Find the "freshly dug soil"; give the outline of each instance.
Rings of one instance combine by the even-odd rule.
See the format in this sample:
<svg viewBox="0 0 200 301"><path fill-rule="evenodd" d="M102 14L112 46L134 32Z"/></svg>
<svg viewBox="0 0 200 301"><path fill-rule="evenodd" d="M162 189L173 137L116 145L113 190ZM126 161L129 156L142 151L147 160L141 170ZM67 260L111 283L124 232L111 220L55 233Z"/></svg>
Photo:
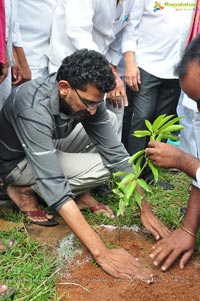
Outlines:
<svg viewBox="0 0 200 301"><path fill-rule="evenodd" d="M143 263L153 271L154 277L154 282L150 285L144 283L138 280L115 279L106 274L101 268L97 267L92 259L88 261L88 253L85 249L77 262L76 256L68 272L64 272L61 279L59 279L57 288L62 301L66 300L75 301L104 301L108 300L119 301L166 301L189 301L196 301L200 300L200 263L199 256L194 256L184 270L180 270L177 261L170 270L164 273L160 269L153 266L149 255L151 248L155 242L149 235L142 233L138 233L132 230L121 229L120 240L118 240L118 231L115 229L109 230L103 227L99 227L95 230L99 233L103 240L111 245L117 245L124 248L134 256L139 258ZM76 264L81 261L83 264ZM83 265L84 257L86 259Z"/></svg>

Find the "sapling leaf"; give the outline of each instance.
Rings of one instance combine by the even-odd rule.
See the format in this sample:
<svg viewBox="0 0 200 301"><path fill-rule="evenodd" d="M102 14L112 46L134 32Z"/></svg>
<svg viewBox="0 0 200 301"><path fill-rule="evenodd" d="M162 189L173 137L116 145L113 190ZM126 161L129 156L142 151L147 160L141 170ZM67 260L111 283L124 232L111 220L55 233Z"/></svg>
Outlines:
<svg viewBox="0 0 200 301"><path fill-rule="evenodd" d="M118 189L114 189L112 190L114 194L116 194L119 198L123 198L124 194L123 192L122 192Z"/></svg>
<svg viewBox="0 0 200 301"><path fill-rule="evenodd" d="M149 185L144 181L146 180L141 179L137 179L137 182L139 186L145 190L145 191L150 192Z"/></svg>
<svg viewBox="0 0 200 301"><path fill-rule="evenodd" d="M135 174L131 173L130 173L123 178L123 179L118 185L119 188L123 188L124 185L128 185L129 182L134 180L135 178Z"/></svg>
<svg viewBox="0 0 200 301"><path fill-rule="evenodd" d="M130 197L129 204L129 206L133 209L137 208L136 207L137 203L134 198L134 194L131 199Z"/></svg>
<svg viewBox="0 0 200 301"><path fill-rule="evenodd" d="M133 198L134 197L136 202L141 209L142 200L142 197L141 196L136 189L134 192Z"/></svg>
<svg viewBox="0 0 200 301"><path fill-rule="evenodd" d="M136 187L137 181L136 180L134 181L127 186L127 198L129 199L132 195Z"/></svg>
<svg viewBox="0 0 200 301"><path fill-rule="evenodd" d="M174 132L180 130L184 128L182 125L172 125L170 126L169 126L161 130L161 133L168 132Z"/></svg>
<svg viewBox="0 0 200 301"><path fill-rule="evenodd" d="M120 215L123 215L125 211L125 206L123 200L120 200L119 203L119 209L117 213L118 217Z"/></svg>
<svg viewBox="0 0 200 301"><path fill-rule="evenodd" d="M163 138L164 139L163 135L164 134L160 133L156 136L155 137L155 141L156 141L160 142ZM153 138L152 140L154 140Z"/></svg>
<svg viewBox="0 0 200 301"><path fill-rule="evenodd" d="M138 158L145 153L145 150L140 150L142 151L139 151L130 157L132 158L129 159L129 163L132 163Z"/></svg>
<svg viewBox="0 0 200 301"><path fill-rule="evenodd" d="M126 195L127 191L127 187L126 183L120 183L122 182L118 183L117 184L119 192L120 191L124 194Z"/></svg>
<svg viewBox="0 0 200 301"><path fill-rule="evenodd" d="M161 125L160 126L161 122L166 115L167 114L162 114L158 116L155 120L152 125L153 132L155 132Z"/></svg>
<svg viewBox="0 0 200 301"><path fill-rule="evenodd" d="M124 195L123 200L125 206L126 208L129 204L129 198L128 200L127 195Z"/></svg>
<svg viewBox="0 0 200 301"><path fill-rule="evenodd" d="M137 178L140 176L141 170L141 163L144 158L144 156L142 156L138 158L134 166L134 168L135 174Z"/></svg>
<svg viewBox="0 0 200 301"><path fill-rule="evenodd" d="M174 119L170 120L163 125L161 125L163 126L159 128L159 131L161 131L166 128L172 125L180 125L175 123L179 122L181 119L185 118L183 117L175 117L177 118L172 118Z"/></svg>
<svg viewBox="0 0 200 301"><path fill-rule="evenodd" d="M117 172L113 174L114 177L118 177L125 176L129 174L129 172L121 171Z"/></svg>
<svg viewBox="0 0 200 301"><path fill-rule="evenodd" d="M158 131L156 130L160 129L160 127L161 127L169 120L173 117L175 116L173 115L167 115L166 117L166 114L162 114L165 115L162 120L161 119L159 123L156 128L157 129L154 128L153 132ZM153 129L153 124L152 127ZM158 117L159 119L159 116Z"/></svg>
<svg viewBox="0 0 200 301"><path fill-rule="evenodd" d="M151 133L153 132L152 128L152 124L148 121L150 120L145 119L145 124L148 129Z"/></svg>
<svg viewBox="0 0 200 301"><path fill-rule="evenodd" d="M150 136L151 134L151 132L150 131L142 130L138 130L134 131L134 133L132 135L139 138L147 136Z"/></svg>
<svg viewBox="0 0 200 301"><path fill-rule="evenodd" d="M152 161L150 160L148 160L148 165L150 168L153 174L155 182L159 181L158 180L158 167L154 165Z"/></svg>
<svg viewBox="0 0 200 301"><path fill-rule="evenodd" d="M162 135L162 139L170 139L176 141L179 139L177 136L173 135L170 133L163 133Z"/></svg>

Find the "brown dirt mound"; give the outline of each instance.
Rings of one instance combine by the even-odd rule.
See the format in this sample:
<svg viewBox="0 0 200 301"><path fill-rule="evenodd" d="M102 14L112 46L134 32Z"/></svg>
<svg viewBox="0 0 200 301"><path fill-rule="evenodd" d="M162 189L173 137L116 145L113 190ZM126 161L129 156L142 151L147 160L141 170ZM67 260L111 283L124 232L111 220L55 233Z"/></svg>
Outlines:
<svg viewBox="0 0 200 301"><path fill-rule="evenodd" d="M200 300L200 264L199 257L195 256L190 262L184 270L180 270L177 263L168 271L164 273L152 265L149 255L152 246L155 242L147 235L127 230L122 230L119 242L117 238L118 238L117 230L107 230L99 226L97 230L104 241L114 245L118 245L124 248L153 270L154 278L154 283L150 285L144 283L138 280L133 280L115 279L111 277L104 272L91 261L81 265L77 265L74 261L68 273L64 273L58 283L66 283L64 284L58 284L58 291L61 297L62 296L61 300L80 301L104 301L108 300L121 301L128 301L132 300L137 301L167 301L165 300L174 301L189 301L196 301ZM82 257L87 257L88 255L87 251L84 251Z"/></svg>

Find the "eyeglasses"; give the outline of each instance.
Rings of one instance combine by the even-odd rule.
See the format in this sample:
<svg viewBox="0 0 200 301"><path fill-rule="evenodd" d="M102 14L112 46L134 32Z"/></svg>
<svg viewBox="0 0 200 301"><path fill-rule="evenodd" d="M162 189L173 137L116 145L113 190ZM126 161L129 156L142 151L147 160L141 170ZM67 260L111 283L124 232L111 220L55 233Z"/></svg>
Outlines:
<svg viewBox="0 0 200 301"><path fill-rule="evenodd" d="M81 96L80 95L76 89L74 89L79 98L83 103L86 107L88 109L92 109L96 108L102 104L103 101L104 103L104 99L98 102L91 100L87 100L89 99L84 98Z"/></svg>

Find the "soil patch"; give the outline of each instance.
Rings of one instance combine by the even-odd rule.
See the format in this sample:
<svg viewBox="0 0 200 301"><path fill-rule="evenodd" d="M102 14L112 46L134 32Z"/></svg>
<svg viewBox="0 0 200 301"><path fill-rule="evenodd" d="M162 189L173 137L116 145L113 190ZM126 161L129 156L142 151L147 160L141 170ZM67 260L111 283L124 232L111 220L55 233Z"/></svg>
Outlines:
<svg viewBox="0 0 200 301"><path fill-rule="evenodd" d="M85 249L79 259L75 258L68 272L63 273L62 278L59 279L57 288L62 300L79 301L104 301L108 300L121 301L128 301L132 300L137 301L167 301L180 301L196 301L200 300L200 261L198 256L194 256L193 258L184 270L180 270L177 263L168 271L164 273L157 268L153 267L149 254L154 243L150 236L143 233L137 233L132 230L122 229L119 242L118 239L118 231L115 229L109 230L103 227L96 227L97 231L105 242L111 245L117 245L125 249L151 269L154 275L154 283L150 285L144 283L138 280L134 280L114 279L108 275L95 265L92 259L88 260L88 253ZM81 265L76 263L81 261ZM84 259L86 259L83 265Z"/></svg>

